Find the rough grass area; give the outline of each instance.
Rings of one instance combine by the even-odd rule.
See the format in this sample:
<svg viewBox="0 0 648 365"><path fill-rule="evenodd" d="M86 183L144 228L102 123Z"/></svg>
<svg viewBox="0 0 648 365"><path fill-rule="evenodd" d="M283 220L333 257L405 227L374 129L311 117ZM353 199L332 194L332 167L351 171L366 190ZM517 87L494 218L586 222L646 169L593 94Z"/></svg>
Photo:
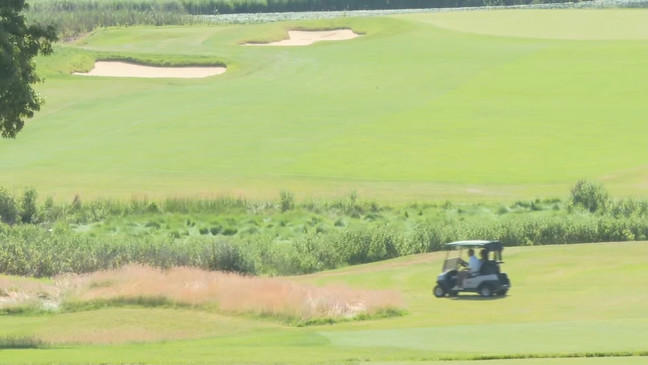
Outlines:
<svg viewBox="0 0 648 365"><path fill-rule="evenodd" d="M276 317L300 321L328 319L352 318L361 314L371 315L392 308L396 309L402 306L401 298L396 292L380 291L365 291L340 287L334 288L318 288L282 279L245 276L229 273L210 272L192 268L174 268L164 271L143 266L131 265L118 270L99 272L73 279L70 285L76 288L69 294L71 300L84 302L103 301L111 301L149 305L177 303L188 305L214 305L221 311L228 313L251 314L267 317Z"/></svg>
<svg viewBox="0 0 648 365"><path fill-rule="evenodd" d="M85 275L65 275L54 278L54 284L41 284L37 295L31 287L21 285L15 280L4 279L0 284L0 290L13 293L14 300L5 309L0 301L0 309L9 314L23 312L12 308L35 308L42 299L42 308L54 310L61 306L63 311L93 310L108 307L131 305L150 307L193 308L218 311L222 313L252 315L257 317L278 319L291 324L304 325L331 323L342 320L357 319L384 318L402 314L403 301L397 292L350 289L342 286L328 287L317 287L283 279L246 276L231 273L211 272L193 268L177 267L167 270L156 269L139 265L130 265L117 270L104 271ZM56 297L41 295L45 292L58 293Z"/></svg>
<svg viewBox="0 0 648 365"><path fill-rule="evenodd" d="M47 280L38 280L31 278L26 278L0 275L0 314L28 314L39 313L57 308L61 295L62 290Z"/></svg>
<svg viewBox="0 0 648 365"><path fill-rule="evenodd" d="M0 316L0 336L28 336L56 344L45 351L29 350L2 353L0 364L84 364L137 362L151 364L277 363L310 364L353 362L359 359L368 363L441 364L450 359L454 365L468 359L470 364L481 364L478 359L492 359L487 363L524 365L549 364L602 364L606 365L641 364L647 359L645 346L648 323L645 313L646 292L626 290L648 286L645 258L648 253L648 243L624 243L505 248L503 269L511 278L513 286L506 298L483 300L469 294L454 298L435 299L431 290L445 255L438 253L419 255L304 276L289 278L308 286L326 287L342 285L361 290L394 290L400 292L408 310L408 315L381 319L295 327L250 316L224 316L197 308L120 306L74 312L39 315Z"/></svg>

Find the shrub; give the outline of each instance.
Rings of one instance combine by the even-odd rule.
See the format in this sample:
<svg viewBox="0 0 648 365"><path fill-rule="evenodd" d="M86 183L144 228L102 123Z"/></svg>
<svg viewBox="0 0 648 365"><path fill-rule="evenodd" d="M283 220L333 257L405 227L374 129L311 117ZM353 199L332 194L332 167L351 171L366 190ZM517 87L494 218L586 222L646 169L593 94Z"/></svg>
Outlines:
<svg viewBox="0 0 648 365"><path fill-rule="evenodd" d="M338 254L344 263L349 264L357 264L371 262L381 260L398 256L397 243L397 236L395 232L389 228L381 228L376 227L372 228L358 229L344 232L333 241Z"/></svg>
<svg viewBox="0 0 648 365"><path fill-rule="evenodd" d="M226 227L228 228L224 228L221 233L226 236L231 236L235 235L238 231L236 228L230 227Z"/></svg>
<svg viewBox="0 0 648 365"><path fill-rule="evenodd" d="M0 338L0 349L20 349L41 348L46 346L45 342L39 339L33 337L5 336Z"/></svg>
<svg viewBox="0 0 648 365"><path fill-rule="evenodd" d="M228 241L220 241L214 241L207 249L207 268L211 270L227 271L231 272L248 273L255 273L254 262L241 250L240 246L233 244Z"/></svg>
<svg viewBox="0 0 648 365"><path fill-rule="evenodd" d="M18 210L14 198L4 189L0 187L0 221L9 224L15 224L19 219Z"/></svg>
<svg viewBox="0 0 648 365"><path fill-rule="evenodd" d="M63 214L63 210L61 206L55 205L53 198L50 196L46 198L42 211L42 220L52 222L58 220Z"/></svg>
<svg viewBox="0 0 648 365"><path fill-rule="evenodd" d="M294 208L295 207L295 203L294 194L291 193L286 191L281 191L280 194L280 208L281 212L285 212Z"/></svg>
<svg viewBox="0 0 648 365"><path fill-rule="evenodd" d="M160 223L159 223L155 221L148 221L145 225L145 227L150 228L156 229L160 229L161 227Z"/></svg>
<svg viewBox="0 0 648 365"><path fill-rule="evenodd" d="M32 188L25 190L21 201L20 218L23 223L34 223L37 218L37 208L36 204L37 196L36 190Z"/></svg>
<svg viewBox="0 0 648 365"><path fill-rule="evenodd" d="M71 205L71 209L74 211L80 211L82 208L83 207L81 199L79 195L77 194L75 194Z"/></svg>
<svg viewBox="0 0 648 365"><path fill-rule="evenodd" d="M329 237L318 234L310 233L296 240L293 245L290 269L294 273L309 273L319 271L336 267L342 263L339 251L333 245L329 244Z"/></svg>
<svg viewBox="0 0 648 365"><path fill-rule="evenodd" d="M584 180L579 180L571 190L570 201L571 205L581 207L591 212L604 212L608 204L609 198L608 194L604 187L600 184Z"/></svg>
<svg viewBox="0 0 648 365"><path fill-rule="evenodd" d="M159 207L158 206L155 202L151 202L146 209L148 213L159 213L160 211Z"/></svg>
<svg viewBox="0 0 648 365"><path fill-rule="evenodd" d="M616 217L629 217L634 215L639 216L644 216L648 215L648 201L643 200L627 199L621 199L623 200L610 201L608 205L607 213Z"/></svg>
<svg viewBox="0 0 648 365"><path fill-rule="evenodd" d="M220 233L222 231L223 227L219 224L214 224L209 230L212 235L216 235Z"/></svg>

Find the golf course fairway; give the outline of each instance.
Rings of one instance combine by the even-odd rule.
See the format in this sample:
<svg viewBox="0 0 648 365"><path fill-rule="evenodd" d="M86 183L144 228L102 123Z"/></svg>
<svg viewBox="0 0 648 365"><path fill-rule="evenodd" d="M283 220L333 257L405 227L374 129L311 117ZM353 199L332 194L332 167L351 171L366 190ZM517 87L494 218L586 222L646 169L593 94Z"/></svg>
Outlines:
<svg viewBox="0 0 648 365"><path fill-rule="evenodd" d="M99 29L77 41L59 44L52 56L37 59L38 70L46 82L37 86L46 103L15 140L0 141L0 186L16 189L31 185L44 195L67 200L78 194L83 197L180 196L227 194L258 198L275 197L281 189L303 196L338 196L353 190L366 197L398 201L420 199L502 200L559 195L581 177L602 180L614 195L645 195L648 190L645 97L648 90L648 9L618 10L554 10L450 12L247 25L143 26ZM72 72L88 72L97 60L118 60L162 66L226 66L227 73L202 79L151 79L75 76ZM362 36L342 41L327 41L299 47L247 47L243 43L280 41L293 29L349 29Z"/></svg>
<svg viewBox="0 0 648 365"><path fill-rule="evenodd" d="M648 268L644 261L648 254L648 242L635 242L506 248L502 270L509 274L513 286L508 296L484 299L468 294L453 298L434 298L432 289L444 256L440 253L419 255L290 278L296 281L321 285L336 284L365 289L393 289L404 297L406 314L396 317L301 327L294 327L275 319L224 315L216 312L187 308L121 306L67 313L7 315L0 316L0 336L28 336L40 339L51 345L40 349L2 349L1 364L88 364L111 363L184 364L368 363L465 364L504 364L511 365L558 364L562 365L591 364L644 364L648 358L648 319L645 314L645 304L648 297ZM494 358L483 363L475 359Z"/></svg>

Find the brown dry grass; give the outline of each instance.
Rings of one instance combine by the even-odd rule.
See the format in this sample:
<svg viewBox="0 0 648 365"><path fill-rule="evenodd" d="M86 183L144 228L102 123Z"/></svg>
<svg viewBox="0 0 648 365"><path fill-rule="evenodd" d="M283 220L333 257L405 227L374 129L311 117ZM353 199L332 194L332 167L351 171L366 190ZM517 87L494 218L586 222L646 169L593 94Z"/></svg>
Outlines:
<svg viewBox="0 0 648 365"><path fill-rule="evenodd" d="M62 295L62 289L56 286L25 278L15 277L8 277L0 276L0 309L11 310L12 308L29 307L44 307L47 309L52 309L57 307L57 303L60 302Z"/></svg>
<svg viewBox="0 0 648 365"><path fill-rule="evenodd" d="M238 314L244 313L304 320L323 318L350 318L360 314L373 314L382 310L402 307L402 300L399 294L393 291L356 290L345 287L319 287L294 281L287 278L273 278L246 276L230 273L208 271L186 267L179 267L163 270L141 265L129 265L120 269L103 271L82 275L58 275L51 284L12 277L0 277L0 309L23 306L38 306L56 310L61 302L88 303L99 301L136 301L142 298L163 299L160 303L168 302L185 305L217 307L222 312Z"/></svg>
<svg viewBox="0 0 648 365"><path fill-rule="evenodd" d="M251 318L234 316L238 314L267 316L298 325L325 323L334 320L374 314L389 314L382 311L403 307L400 293L389 291L356 290L345 287L320 287L300 283L293 279L244 276L228 273L207 271L185 267L162 270L140 265L130 265L117 270L102 271L83 275L60 275L47 282L25 278L0 276L0 310L19 312L44 309L74 311L47 318L32 335L46 343L110 343L143 342L239 333L263 326L276 326L276 323L255 321ZM147 305L163 305L170 303L200 307L200 311L178 308L172 311L163 309L126 307L118 308L104 308L100 314L93 311L75 311L129 303L141 303Z"/></svg>
<svg viewBox="0 0 648 365"><path fill-rule="evenodd" d="M288 279L245 276L231 273L213 272L187 267L178 267L167 270L162 270L140 265L129 265L117 270L102 271L82 276L69 276L58 279L59 285L68 287L68 295L76 301L86 302L100 300L148 298L163 298L174 303L193 305L215 305L222 311L232 313L250 313L299 319L330 318L349 318L359 314L371 314L385 309L402 307L401 295L392 291L380 291L358 290L342 287L318 287L297 283Z"/></svg>

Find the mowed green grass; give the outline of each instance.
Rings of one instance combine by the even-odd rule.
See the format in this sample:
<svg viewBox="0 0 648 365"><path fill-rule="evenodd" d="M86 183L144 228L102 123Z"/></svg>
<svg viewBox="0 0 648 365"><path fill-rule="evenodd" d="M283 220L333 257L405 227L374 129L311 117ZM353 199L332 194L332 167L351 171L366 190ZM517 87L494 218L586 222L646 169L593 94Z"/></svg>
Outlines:
<svg viewBox="0 0 648 365"><path fill-rule="evenodd" d="M459 198L497 200L522 197L562 195L579 178L601 179L617 195L643 195L647 192L645 98L648 87L648 10L527 10L422 14L256 25L112 28L97 31L75 44L59 45L56 55L38 60L39 71L47 81L38 88L48 102L15 140L0 140L0 184L14 188L30 185L64 200L76 193L87 196L242 194L249 197L275 197L279 190L291 190L301 195L340 195L354 190L363 196L395 200ZM70 75L70 71L91 68L93 58L118 55L169 63L227 63L228 71L223 75L202 80L91 78ZM349 41L325 42L306 47L242 47L240 42L283 38L289 28L311 28L349 27L365 35Z"/></svg>
<svg viewBox="0 0 648 365"><path fill-rule="evenodd" d="M392 289L402 293L409 314L401 317L298 328L286 326L278 322L241 317L221 317L215 314L182 309L109 308L95 311L37 316L0 316L0 336L12 335L35 336L58 344L46 349L26 350L2 350L1 364L63 363L68 364L125 363L170 364L271 363L347 363L368 362L397 364L410 362L440 364L439 359L466 359L486 355L498 357L525 356L582 356L589 353L640 353L648 350L648 317L645 310L648 293L644 289L648 284L648 267L644 264L648 253L648 242L506 248L504 269L511 277L513 286L508 297L489 300L483 300L468 294L455 299L433 297L432 289L444 255L437 253L413 256L299 277L294 280L323 285L346 285L359 288ZM538 364L638 364L646 362L645 356L587 359L495 360L483 364L534 365ZM482 364L472 361L452 364ZM132 338L141 333L139 343Z"/></svg>
<svg viewBox="0 0 648 365"><path fill-rule="evenodd" d="M517 37L551 39L592 40L648 40L648 28L644 25L648 18L646 11L629 11L625 9L589 9L539 10L529 11L507 10L490 11L449 12L439 16L432 17L426 16L414 16L421 20L445 28L462 32L493 35L508 37ZM537 20L542 17L542 21Z"/></svg>

